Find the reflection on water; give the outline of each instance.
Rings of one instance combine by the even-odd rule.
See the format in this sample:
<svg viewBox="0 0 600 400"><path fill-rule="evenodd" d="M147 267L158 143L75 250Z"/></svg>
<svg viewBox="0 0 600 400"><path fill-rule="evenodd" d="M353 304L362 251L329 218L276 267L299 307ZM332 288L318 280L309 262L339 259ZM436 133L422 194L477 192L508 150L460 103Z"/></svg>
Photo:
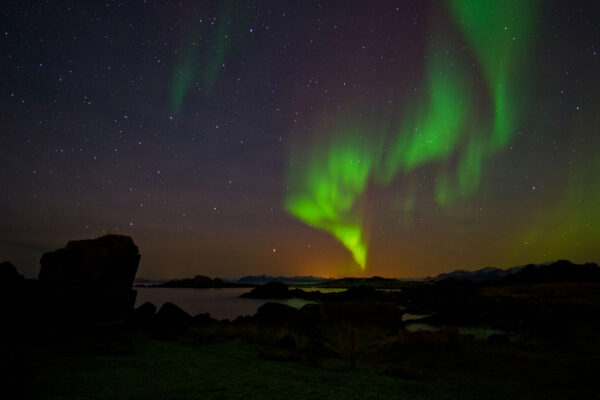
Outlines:
<svg viewBox="0 0 600 400"><path fill-rule="evenodd" d="M402 317L402 320L403 322L408 321L413 321L418 320L431 316L431 314L416 314L404 313Z"/></svg>
<svg viewBox="0 0 600 400"><path fill-rule="evenodd" d="M458 331L461 335L473 335L475 340L484 340L488 338L494 334L501 334L505 333L501 330L483 326L478 326L472 327L466 326L464 327L457 327ZM444 328L441 326L434 326L429 324L417 322L413 322L405 325L407 332L427 331L431 331L435 332Z"/></svg>
<svg viewBox="0 0 600 400"><path fill-rule="evenodd" d="M208 312L212 318L233 320L239 316L254 315L259 307L269 301L285 304L300 309L303 305L314 303L313 301L298 299L268 300L239 298L241 294L248 292L251 288L194 289L188 288L137 288L136 307L148 301L156 305L158 310L165 302L172 302L190 314L195 315ZM322 293L340 291L340 289L319 289ZM305 288L306 292L317 289Z"/></svg>

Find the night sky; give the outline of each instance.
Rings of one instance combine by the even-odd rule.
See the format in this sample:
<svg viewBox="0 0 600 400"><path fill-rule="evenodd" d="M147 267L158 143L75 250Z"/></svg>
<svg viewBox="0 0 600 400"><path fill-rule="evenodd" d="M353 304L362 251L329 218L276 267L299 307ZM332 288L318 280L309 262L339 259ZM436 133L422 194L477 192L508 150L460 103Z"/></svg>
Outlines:
<svg viewBox="0 0 600 400"><path fill-rule="evenodd" d="M15 1L3 6L0 159L0 261L9 260L27 277L37 276L41 255L74 239L93 238L109 232L132 236L142 253L138 277L169 278L203 275L232 278L250 274L292 275L421 277L459 268L502 267L564 259L581 262L600 261L600 1L458 0L416 1L300 1L254 2L232 1L142 1L108 2Z"/></svg>

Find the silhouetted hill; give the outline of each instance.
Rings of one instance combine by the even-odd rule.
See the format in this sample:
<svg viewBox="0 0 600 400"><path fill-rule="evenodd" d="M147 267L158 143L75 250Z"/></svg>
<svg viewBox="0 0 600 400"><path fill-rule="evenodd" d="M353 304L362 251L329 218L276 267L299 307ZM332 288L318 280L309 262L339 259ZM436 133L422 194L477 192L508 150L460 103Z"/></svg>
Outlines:
<svg viewBox="0 0 600 400"><path fill-rule="evenodd" d="M201 275L198 275L190 279L172 280L150 286L150 287L169 288L220 288L243 287L255 287L255 284L243 283L228 282L218 278L210 279L212 278Z"/></svg>
<svg viewBox="0 0 600 400"><path fill-rule="evenodd" d="M524 267L517 272L503 278L497 283L504 284L526 284L549 283L596 283L600 282L600 268L596 263L574 264L567 260L560 260L550 264L536 265L528 265Z"/></svg>
<svg viewBox="0 0 600 400"><path fill-rule="evenodd" d="M170 281L169 279L149 279L142 277L136 277L134 281L134 286L151 286L164 283Z"/></svg>
<svg viewBox="0 0 600 400"><path fill-rule="evenodd" d="M517 266L506 269L502 269L494 267L487 267L474 271L458 270L447 273L443 273L433 278L428 278L429 281L439 281L450 279L477 281L495 281L504 284L554 283L565 282L600 282L600 268L595 264L591 263L579 265L566 260L560 260L555 262L548 262L540 264L530 264L522 266Z"/></svg>
<svg viewBox="0 0 600 400"><path fill-rule="evenodd" d="M500 279L517 272L526 266L517 266L512 268L504 269L493 267L486 267L475 271L457 270L447 273L442 273L433 278L428 278L428 280L438 281L453 278L459 280L466 279L474 281L488 281Z"/></svg>

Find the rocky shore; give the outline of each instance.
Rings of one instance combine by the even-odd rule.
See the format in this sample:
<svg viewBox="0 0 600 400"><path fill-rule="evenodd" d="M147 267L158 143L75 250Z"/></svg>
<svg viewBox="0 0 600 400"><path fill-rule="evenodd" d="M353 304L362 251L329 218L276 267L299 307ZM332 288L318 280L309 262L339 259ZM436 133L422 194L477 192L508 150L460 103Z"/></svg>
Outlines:
<svg viewBox="0 0 600 400"><path fill-rule="evenodd" d="M31 365L50 365L59 357L137 357L136 343L143 339L198 345L241 342L256 349L258 357L276 362L289 361L320 368L335 360L350 368L366 368L388 376L400 376L404 379L450 379L450 370L459 369L463 375L491 379L497 369L516 382L523 377L544 382L555 390L586 395L590 377L576 366L592 364L600 358L600 347L595 339L600 332L600 270L596 264L577 265L562 261L543 266L530 266L494 281L478 281L452 278L411 283L400 290L389 290L390 280L382 280L383 288L374 287L378 279L367 280L369 286L356 286L337 293L307 292L276 281L250 288L242 297L253 299L281 299L300 298L315 301L299 309L267 301L254 315L230 320L216 320L208 314L191 315L172 303L163 304L160 309L148 302L134 309L136 293L132 287L140 258L139 250L130 237L110 235L96 239L69 242L65 247L42 255L39 279L24 279L9 262L0 263L0 273L3 365L10 371L9 380L13 386L25 387L32 376ZM171 287L225 287L221 280L197 276L190 282L184 280ZM539 356L549 361L539 372L531 368ZM486 329L492 334L480 335L476 329ZM549 370L555 379L547 380L544 376ZM492 366L489 359L492 355L497 362ZM572 382L580 382L574 390Z"/></svg>

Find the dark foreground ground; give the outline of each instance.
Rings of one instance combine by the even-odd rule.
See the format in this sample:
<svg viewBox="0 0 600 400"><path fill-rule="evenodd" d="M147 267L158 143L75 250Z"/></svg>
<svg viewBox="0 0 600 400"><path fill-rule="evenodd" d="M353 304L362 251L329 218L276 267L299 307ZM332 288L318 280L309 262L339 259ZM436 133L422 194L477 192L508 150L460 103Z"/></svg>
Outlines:
<svg viewBox="0 0 600 400"><path fill-rule="evenodd" d="M241 317L233 321L218 321L203 313L193 317L169 302L158 311L149 302L114 319L70 309L45 307L44 296L33 302L28 301L36 292L37 282L20 281L23 291L4 290L6 309L0 334L0 365L3 393L18 393L8 398L63 399L447 399L600 399L600 286L597 265L577 266L563 262L543 268L530 268L501 281L478 282L454 279L410 285L401 290L383 291L361 286L339 293L311 294L279 284L268 284L255 288L246 296L266 298L309 297L318 302L298 310L278 303L265 303L253 317Z"/></svg>
<svg viewBox="0 0 600 400"><path fill-rule="evenodd" d="M413 372L408 367L399 372L404 377L368 364L350 367L345 363L335 359L323 361L319 366L265 359L260 348L234 340L223 343L196 345L190 343L155 340L139 337L134 341L135 353L131 355L84 357L57 357L38 359L35 366L36 371L29 384L32 399L228 399L233 398L256 399L507 399L546 399L597 398L596 373L598 369L598 359L585 354L570 354L558 348L545 351L516 351L498 346L464 349L454 352L411 354L423 358L419 360L406 360L405 364L412 364ZM578 376L573 373L573 368L584 373Z"/></svg>
<svg viewBox="0 0 600 400"><path fill-rule="evenodd" d="M174 317L161 326L160 312L148 320L136 318L113 325L49 331L43 328L14 348L5 342L3 363L13 370L12 383L20 388L21 398L54 399L397 399L600 399L598 376L600 369L600 321L597 307L600 284L543 284L475 288L480 297L460 299L447 310L438 307L437 317L427 319L432 323L442 320L436 331L408 331L408 323L398 323L397 315L399 308L395 302L363 300L331 301L297 310L279 304L267 303L256 315L231 322L211 320L208 315L187 316L188 326L171 329L179 323ZM458 306L463 325L495 321L507 332L480 339L461 333L459 324L448 323ZM429 288L423 288L430 299L435 297ZM459 282L460 294L467 290ZM379 297L379 292L366 292ZM444 304L453 303L445 297Z"/></svg>

